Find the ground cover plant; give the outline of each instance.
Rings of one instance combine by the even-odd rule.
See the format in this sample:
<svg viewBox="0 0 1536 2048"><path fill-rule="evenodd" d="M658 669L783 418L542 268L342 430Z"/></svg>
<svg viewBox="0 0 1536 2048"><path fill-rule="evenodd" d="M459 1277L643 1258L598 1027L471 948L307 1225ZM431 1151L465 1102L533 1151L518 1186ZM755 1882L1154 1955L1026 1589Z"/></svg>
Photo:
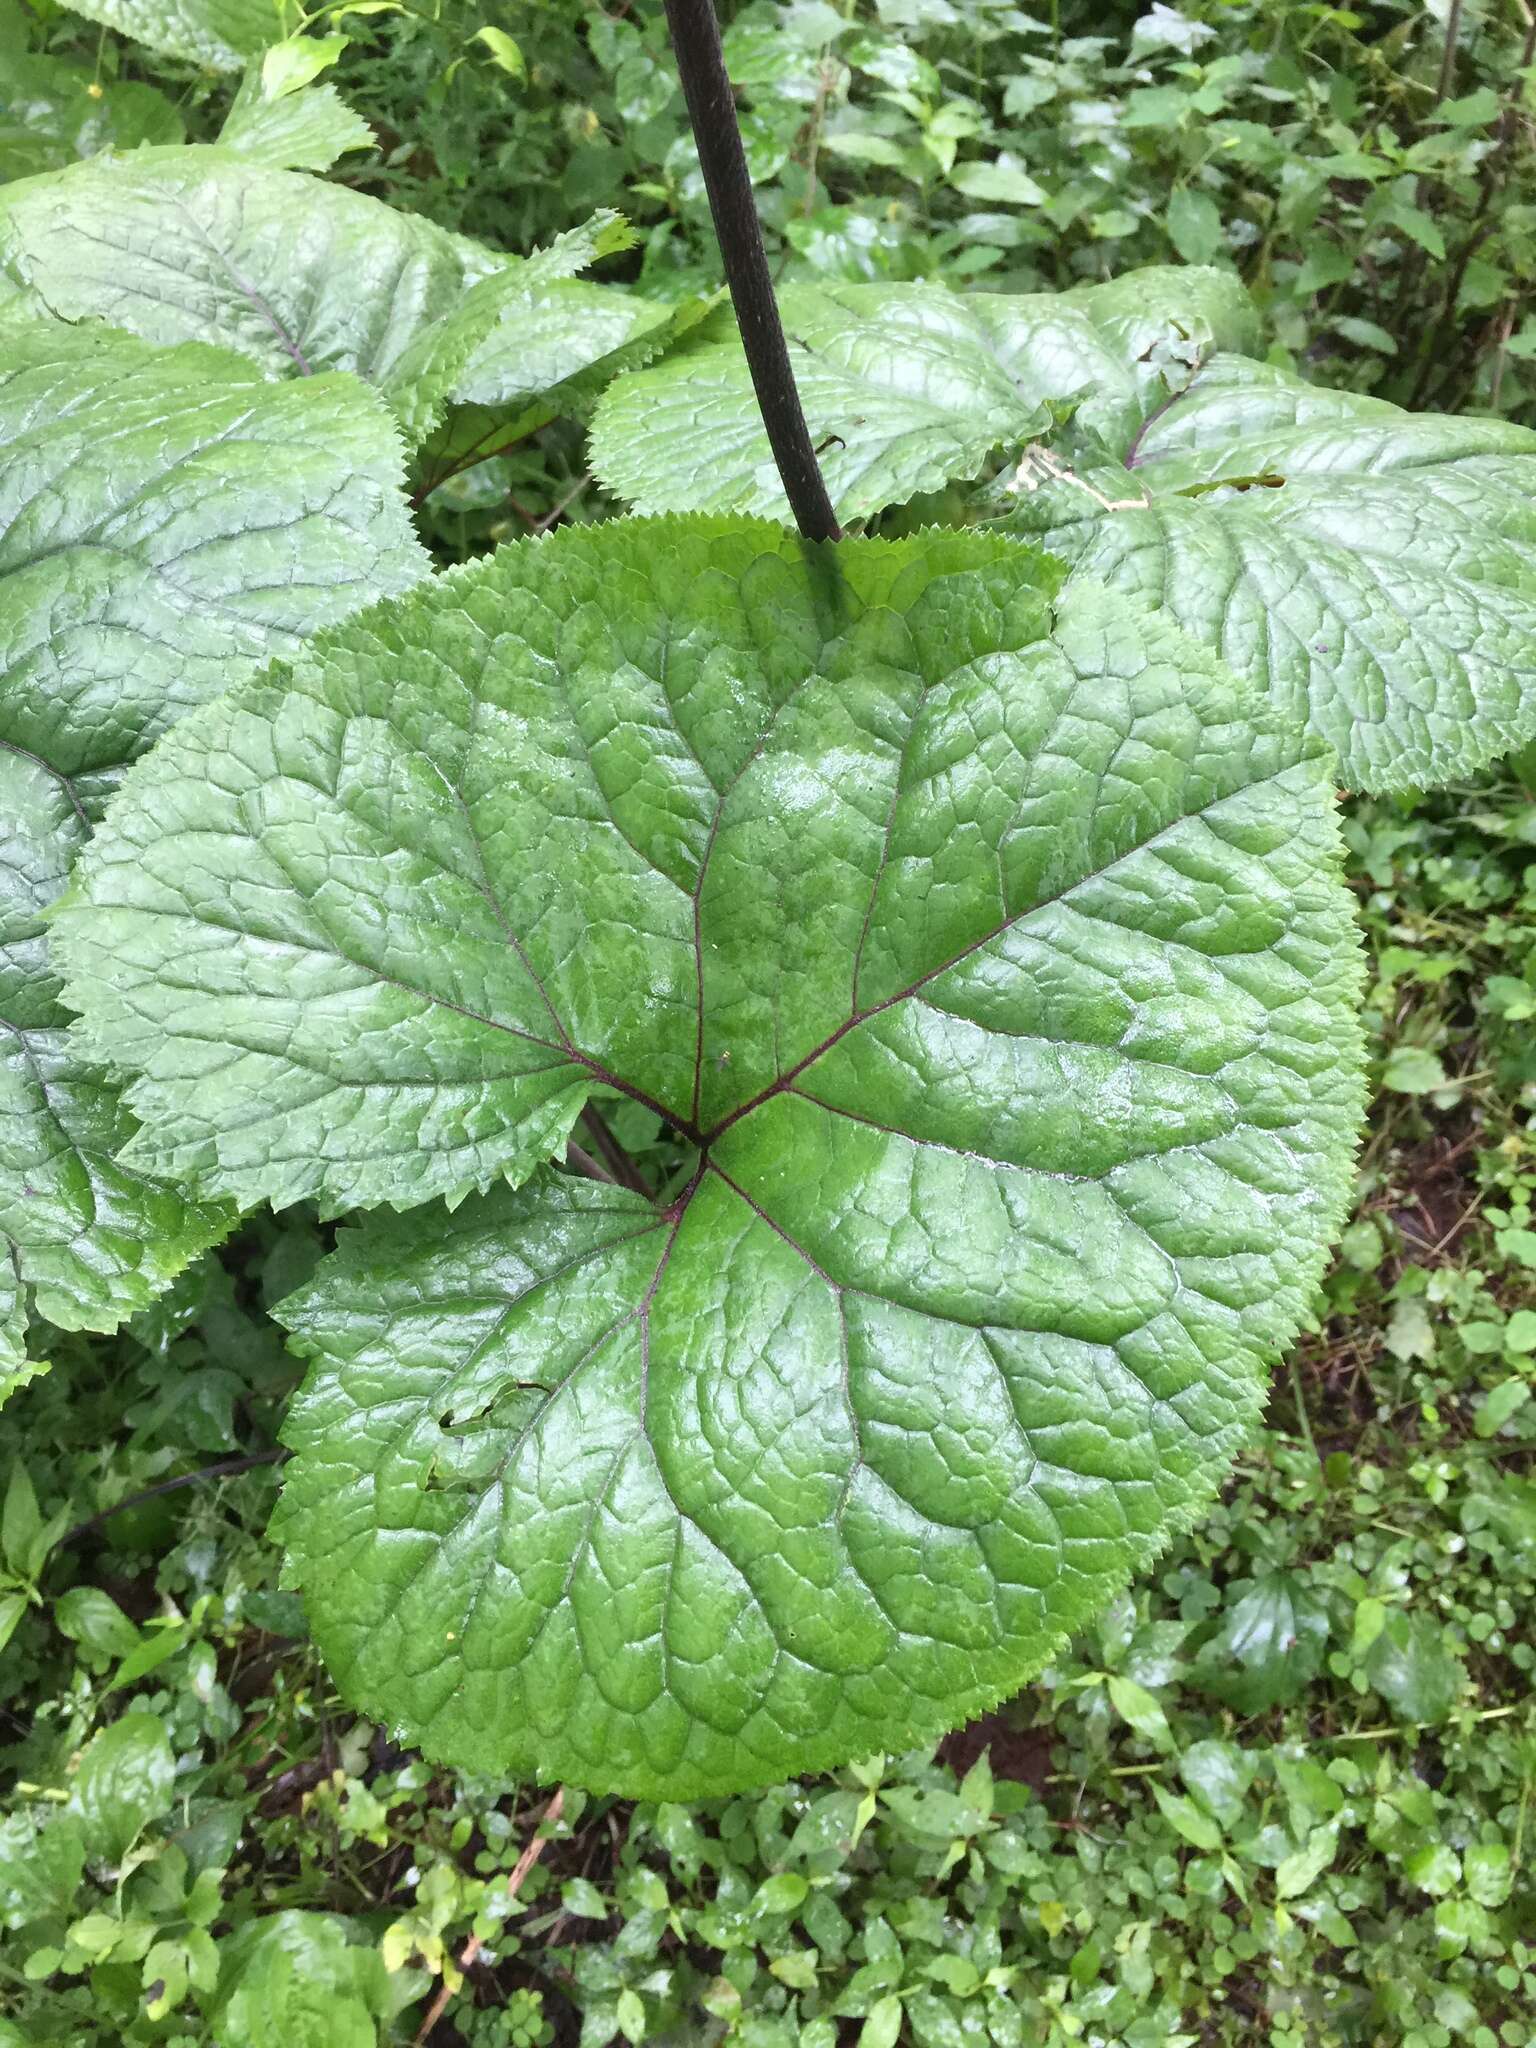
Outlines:
<svg viewBox="0 0 1536 2048"><path fill-rule="evenodd" d="M273 1533L347 1705L360 1793L400 1764L399 1737L483 1779L564 1780L545 1830L575 1841L583 1790L654 1797L662 1847L690 1841L678 1801L844 1765L824 1819L843 1857L894 1813L981 1881L969 1840L1031 1804L980 1763L948 1794L941 1768L860 1762L918 1746L1038 1673L1183 1761L1155 1810L1185 1851L1224 1855L1194 1882L1250 1906L1247 1864L1275 1875L1219 1977L1244 1976L1364 1822L1350 1768L1251 1774L1228 1724L1175 1740L1154 1689L1189 1672L1228 1717L1272 1713L1317 1678L1347 1598L1349 1654L1327 1673L1400 1717L1344 1743L1510 1716L1465 1697L1463 1648L1408 1600L1402 1560L1302 1591L1287 1547L1250 1541L1143 1656L1127 1574L1195 1535L1313 1298L1348 1199L1363 1083L1359 956L1332 792L1451 783L1532 740L1530 434L1512 421L1419 415L1260 360L1263 312L1225 269L1152 269L1054 294L800 280L781 291L806 434L701 274L663 296L579 275L636 256L634 230L606 211L516 258L314 173L361 144L299 36L248 74L213 139L45 168L0 190L8 475L6 775L12 781L9 1413L44 1417L126 1317L119 1356L231 1347L175 1426L242 1467L291 1449ZM103 1998L148 2040L200 2023L232 2043L295 2027L477 2030L443 1934L471 1917L482 1994L505 1916L560 1860L469 1793L420 1910L371 1929L326 1915L341 1899L300 1873L289 1909L238 1877L228 1765L210 1754L206 1850L162 1839L129 1903L139 1833L192 1798L154 1692L67 1755L34 1734L13 1838L31 2020L67 2030ZM724 1923L672 1919L642 1878L653 1935L587 1943L547 1981L596 2039L698 2024L751 2035L1009 2039L1046 1967L929 1933L939 1962L842 1937L771 1843L762 1895L855 1970L785 1953L700 1976L691 1957ZM1412 1882L1438 1903L1409 1937L1518 1995L1525 1952L1498 1946L1521 1864L1529 1773L1518 1744L1490 1754L1489 1807L1436 1861L1434 1802L1409 1800ZM1525 1311L1399 1258L1386 1340L1404 1364L1433 1354L1426 1303L1443 1284L1505 1371L1468 1415L1477 1442L1521 1441ZM1086 1938L1036 2022L1178 2031L1204 1945L1154 1970L1122 1921L1110 1983ZM21 1465L6 1512L7 1620L25 1652L48 1580L92 1534ZM107 1596L71 1608L126 1688L186 1650L228 1742L235 1695L176 1615L147 1635ZM1351 2027L1410 2014L1467 2033L1520 2009L1365 1962L1345 2004ZM1463 1527L1516 1561L1530 1542L1522 1493L1474 1462L1455 1490ZM1479 1198L1514 1270L1531 1232L1513 1128ZM1381 1070L1389 1090L1452 1111L1465 1083L1410 1034ZM433 574L481 534L461 513L500 506L547 536ZM1362 1220L1345 1239L1347 1314L1402 1238ZM229 1647L300 1614L288 1591L226 1614ZM489 2028L546 2028L536 1967ZM1317 1897L1318 1940L1354 1947L1349 1897ZM1311 2027L1280 1973L1245 2009ZM1245 1789L1275 1785L1290 1817L1242 1830ZM1528 1017L1517 935L1493 1015ZM1435 986L1436 964L1399 945L1380 976ZM1521 799L1506 794L1475 829L1520 844ZM74 1895L116 1870L115 1908L85 1925ZM558 1917L609 1921L584 1876ZM1392 867L1390 808L1355 855ZM1513 1584L1469 1641L1516 1628ZM133 1422L155 1440L181 1396L165 1393ZM1475 909L1511 894L1495 852ZM295 1352L311 1371L285 1420ZM362 1838L390 1848L387 1802Z"/></svg>

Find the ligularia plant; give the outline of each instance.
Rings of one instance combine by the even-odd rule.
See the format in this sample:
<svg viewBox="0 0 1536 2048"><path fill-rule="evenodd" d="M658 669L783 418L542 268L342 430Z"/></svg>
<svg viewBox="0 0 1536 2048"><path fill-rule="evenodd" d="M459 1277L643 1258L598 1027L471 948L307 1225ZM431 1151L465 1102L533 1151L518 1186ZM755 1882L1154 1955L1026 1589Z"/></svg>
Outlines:
<svg viewBox="0 0 1536 2048"><path fill-rule="evenodd" d="M1391 789L1446 780L1536 736L1536 435L1319 391L1256 361L1253 311L1227 275L1158 270L1053 298L959 295L936 286L788 286L778 325L708 7L674 0L673 30L745 346L721 306L654 304L575 274L627 241L611 216L526 259L505 257L298 170L349 117L337 101L204 147L108 157L0 190L0 772L6 791L0 1221L10 1249L1 1386L43 1369L48 1327L111 1329L262 1201L360 1213L282 1316L305 1360L276 1530L340 1689L442 1760L663 1798L719 1792L927 1739L1015 1689L1209 1501L1260 1409L1269 1364L1296 1334L1346 1206L1363 1092L1357 948L1334 820L1336 785ZM640 515L553 533L433 577L408 511L444 477L562 413L590 418L593 467ZM957 527L922 527L900 507L940 490Z"/></svg>

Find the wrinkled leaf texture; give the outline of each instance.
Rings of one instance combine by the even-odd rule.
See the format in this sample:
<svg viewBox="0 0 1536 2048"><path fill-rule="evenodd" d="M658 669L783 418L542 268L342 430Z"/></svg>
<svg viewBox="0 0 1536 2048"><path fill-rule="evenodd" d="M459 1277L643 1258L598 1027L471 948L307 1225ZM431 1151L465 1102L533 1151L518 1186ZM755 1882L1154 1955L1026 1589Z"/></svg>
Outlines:
<svg viewBox="0 0 1536 2048"><path fill-rule="evenodd" d="M202 64L215 71L232 71L284 37L284 9L281 0L68 0L72 11L164 54Z"/></svg>
<svg viewBox="0 0 1536 2048"><path fill-rule="evenodd" d="M1127 441L1147 410L1186 380L1201 357L1217 347L1243 349L1258 338L1254 312L1238 281L1218 271L1156 268L1060 295L960 295L940 286L787 285L779 296L793 367L830 494L841 519L859 518L978 472L992 451L1045 437L1052 427L1051 404L1076 401L1080 432ZM616 380L596 409L591 440L592 466L605 484L640 510L788 514L739 341L732 334Z"/></svg>
<svg viewBox="0 0 1536 2048"><path fill-rule="evenodd" d="M383 390L413 445L427 434L451 397L486 405L528 400L534 367L551 390L615 353L615 369L643 333L666 339L671 310L598 285L566 282L594 261L629 246L634 234L618 216L606 211L526 259L507 256L359 193L240 154L252 141L241 146L172 148L86 163L0 191L0 270L62 321L104 320L162 345L198 339L240 351L272 378L296 378L331 369L350 372ZM317 96L310 92L260 110L254 145L293 143L278 119L291 103L297 116Z"/></svg>
<svg viewBox="0 0 1536 2048"><path fill-rule="evenodd" d="M322 1649L348 1697L453 1762L671 1798L720 1791L922 1740L1008 1692L1207 1500L1260 1405L1266 1359L1294 1333L1344 1203L1361 1098L1357 950L1339 866L1327 762L1181 635L1012 542L950 533L811 551L770 525L636 521L515 546L320 637L300 658L185 720L129 778L56 923L91 1042L131 1073L138 1160L222 1195L442 1207L365 1221L284 1312L313 1367L287 1427L294 1457L277 1523ZM655 1202L544 1165L596 1087L632 1094L697 1145L696 1164Z"/></svg>
<svg viewBox="0 0 1536 2048"><path fill-rule="evenodd" d="M44 936L44 916L121 770L180 714L376 596L403 590L426 570L403 505L399 441L383 405L353 380L331 375L275 387L241 357L197 344L159 351L124 334L0 321L0 808L5 842L0 871L0 1229L8 1254L0 1263L0 1372L18 1371L29 1303L61 1328L107 1330L147 1302L184 1264L229 1227L226 1205L192 1201L118 1163L133 1127L105 1073L71 1047Z"/></svg>
<svg viewBox="0 0 1536 2048"><path fill-rule="evenodd" d="M1234 356L1216 356L1176 401L1149 420L1128 451L1129 467L1090 477L1113 510L1072 484L1055 484L1023 507L1017 524L1090 574L1159 605L1294 718L1307 720L1336 750L1348 786L1390 792L1446 782L1536 738L1536 433L1506 421L1409 413L1378 399L1314 389L1286 372Z"/></svg>

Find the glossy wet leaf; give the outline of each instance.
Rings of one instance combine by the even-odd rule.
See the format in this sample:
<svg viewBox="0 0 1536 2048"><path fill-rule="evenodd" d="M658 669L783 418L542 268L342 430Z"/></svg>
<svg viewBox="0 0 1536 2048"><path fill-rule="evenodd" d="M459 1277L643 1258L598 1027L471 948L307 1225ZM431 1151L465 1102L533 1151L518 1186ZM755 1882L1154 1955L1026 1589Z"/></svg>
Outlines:
<svg viewBox="0 0 1536 2048"><path fill-rule="evenodd" d="M482 1185L455 1207L366 1223L286 1312L315 1365L296 1411L281 1528L319 1640L349 1698L475 1766L681 1796L912 1744L1013 1689L1209 1496L1261 1401L1265 1359L1293 1333L1344 1199L1361 1090L1349 900L1338 878L1327 766L1183 638L1013 544L955 534L810 553L776 528L662 520L524 543L326 636L295 664L183 722L121 795L58 923L90 1040L134 1074L135 1159L244 1199L408 1204ZM660 1204L542 1168L596 1086L618 1086L694 1139L700 1163Z"/></svg>
<svg viewBox="0 0 1536 2048"><path fill-rule="evenodd" d="M175 1760L163 1722L151 1712L131 1711L94 1734L82 1753L70 1789L66 1815L77 1823L89 1855L109 1864L118 1864L146 1825L168 1813L174 1798Z"/></svg>
<svg viewBox="0 0 1536 2048"><path fill-rule="evenodd" d="M139 157L96 161L0 190L0 263L13 281L30 287L59 320L104 320L155 342L208 341L241 351L273 378L344 369L377 383L421 329L452 307L473 284L506 266L507 258L358 192L211 147L149 152Z"/></svg>
<svg viewBox="0 0 1536 2048"><path fill-rule="evenodd" d="M1406 413L1382 401L1312 388L1286 373L1233 357L1216 357L1182 398L1149 422L1131 449L1132 469L1092 471L1093 491L1057 483L1021 509L1018 525L1096 577L1158 604L1293 717L1307 719L1338 753L1343 781L1356 788L1397 790L1440 783L1478 768L1536 735L1536 433L1504 421Z"/></svg>
<svg viewBox="0 0 1536 2048"><path fill-rule="evenodd" d="M425 568L400 498L398 440L380 403L351 380L327 377L275 388L240 358L196 345L162 352L120 334L5 322L0 387L0 810L0 1231L8 1255L0 1266L0 1360L17 1367L29 1302L60 1327L107 1329L148 1302L188 1259L228 1228L229 1211L144 1179L116 1161L133 1128L107 1075L70 1045L42 921L121 770L169 723L322 624L414 581Z"/></svg>
<svg viewBox="0 0 1536 2048"><path fill-rule="evenodd" d="M214 2017L214 2039L219 2048L373 2048L378 2038L378 2021L391 2011L391 1986L384 1965L374 1949L347 1941L347 1922L337 1916L289 1909L263 1917L241 1929L222 1949L219 1998Z"/></svg>
<svg viewBox="0 0 1536 2048"><path fill-rule="evenodd" d="M1053 429L1052 404L1075 405L1077 429L1091 438L1128 439L1138 421L1213 348L1250 346L1255 333L1253 312L1237 281L1215 271L1153 269L1062 295L960 295L936 285L789 285L779 294L795 375L827 484L840 517L853 519L977 473L992 450L1020 447ZM594 415L590 459L603 482L641 511L787 512L739 342L732 338L697 347L614 383Z"/></svg>

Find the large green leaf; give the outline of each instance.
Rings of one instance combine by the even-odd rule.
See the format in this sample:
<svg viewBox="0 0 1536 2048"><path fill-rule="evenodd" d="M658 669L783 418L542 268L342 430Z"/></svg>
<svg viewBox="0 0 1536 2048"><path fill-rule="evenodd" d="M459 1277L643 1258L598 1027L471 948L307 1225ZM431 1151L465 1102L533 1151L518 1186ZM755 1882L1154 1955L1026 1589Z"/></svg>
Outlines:
<svg viewBox="0 0 1536 2048"><path fill-rule="evenodd" d="M105 320L158 344L205 340L238 350L275 378L344 369L377 383L422 329L456 303L470 286L507 264L506 258L371 198L298 172L273 169L219 149L200 146L88 162L49 176L24 180L0 192L0 263L14 283L27 286L63 321Z"/></svg>
<svg viewBox="0 0 1536 2048"><path fill-rule="evenodd" d="M509 549L321 638L297 663L186 719L129 779L58 920L90 1038L135 1075L139 1157L238 1197L405 1203L489 1183L453 1209L367 1223L285 1312L315 1363L296 1413L281 1530L320 1642L350 1697L457 1761L679 1797L915 1742L1013 1688L1210 1494L1261 1402L1264 1361L1296 1328L1344 1200L1361 1093L1356 947L1337 855L1327 763L1180 635L1012 543L960 534L810 551L772 526L660 520L571 532ZM540 1168L599 1084L648 1102L698 1145L698 1165L656 1202Z"/></svg>
<svg viewBox="0 0 1536 2048"><path fill-rule="evenodd" d="M1129 469L1090 471L1078 482L1053 482L1024 503L1015 523L1096 577L1151 599L1266 692L1289 717L1308 720L1336 751L1350 786L1394 790L1444 782L1536 737L1536 434L1503 421L1409 414L1379 400L1313 389L1284 372L1232 357L1216 357L1175 404L1151 419L1128 447Z"/></svg>
<svg viewBox="0 0 1536 2048"><path fill-rule="evenodd" d="M115 1163L133 1128L106 1073L73 1055L46 955L40 915L64 885L69 862L87 832L66 779L0 740L0 808L5 838L0 875L0 1240L0 1399L23 1368L29 1308L63 1328L109 1330L128 1314L146 1305L188 1260L223 1235L232 1219L224 1204L194 1201Z"/></svg>
<svg viewBox="0 0 1536 2048"><path fill-rule="evenodd" d="M1105 439L1127 438L1151 405L1181 383L1210 349L1250 347L1256 332L1252 309L1237 281L1217 271L1154 269L1058 296L959 295L933 285L791 285L781 293L781 308L806 416L836 508L843 518L856 518L978 472L991 451L1032 441L1051 427L1050 402L1075 401L1080 430ZM733 338L692 350L615 382L597 409L592 432L592 463L604 483L642 510L785 513L786 507L739 342Z"/></svg>
<svg viewBox="0 0 1536 2048"><path fill-rule="evenodd" d="M348 370L383 390L412 446L426 435L449 402L494 409L504 438L538 397L546 402L531 424L554 417L578 383L606 360L613 371L655 353L697 315L697 301L671 308L573 279L575 273L631 244L634 231L606 209L526 258L510 258L368 197L262 160L350 146L368 130L325 86L262 101L253 86L237 103L222 147L161 150L22 181L0 195L0 269L62 321L105 320L155 342L208 341L239 350L271 377L292 378L323 370Z"/></svg>
<svg viewBox="0 0 1536 2048"><path fill-rule="evenodd" d="M491 421L505 439L558 416L560 387L608 361L615 373L649 334L656 350L696 312L696 300L672 308L573 277L572 272L630 245L634 234L622 217L607 212L523 262L488 275L421 331L393 365L382 386L413 444L425 437L449 402L476 408L476 425ZM547 401L535 420L520 419L535 398Z"/></svg>
<svg viewBox="0 0 1536 2048"><path fill-rule="evenodd" d="M275 386L230 352L193 345L163 351L101 328L72 329L15 319L5 324L0 377L0 737L30 750L73 781L87 809L117 772L178 716L324 624L416 581L427 568L404 507L399 441L382 403L351 378L327 375Z"/></svg>
<svg viewBox="0 0 1536 2048"><path fill-rule="evenodd" d="M297 8L287 8L282 0L68 0L71 10L164 54L200 63L215 71L232 71L282 38L297 17Z"/></svg>
<svg viewBox="0 0 1536 2048"><path fill-rule="evenodd" d="M241 358L198 345L158 351L125 335L5 321L0 351L0 809L6 835L0 887L0 1227L7 1246L1 1368L18 1360L29 1294L42 1314L65 1328L112 1329L227 1227L229 1212L138 1176L115 1160L133 1128L105 1074L71 1048L43 938L43 913L60 891L103 797L130 760L179 715L378 595L403 590L425 570L400 495L400 452L385 408L352 379L330 376L274 387Z"/></svg>

